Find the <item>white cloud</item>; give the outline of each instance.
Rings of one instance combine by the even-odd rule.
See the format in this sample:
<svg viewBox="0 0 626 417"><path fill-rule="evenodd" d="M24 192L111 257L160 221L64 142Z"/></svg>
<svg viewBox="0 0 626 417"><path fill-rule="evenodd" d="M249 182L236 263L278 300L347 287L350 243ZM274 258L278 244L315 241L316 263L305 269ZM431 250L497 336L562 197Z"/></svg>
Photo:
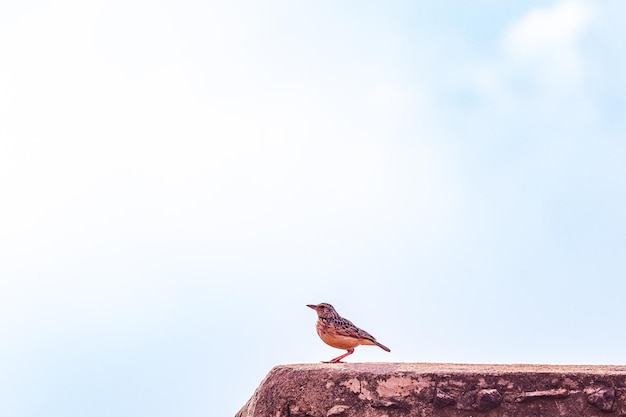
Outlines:
<svg viewBox="0 0 626 417"><path fill-rule="evenodd" d="M551 50L572 47L593 16L593 8L588 4L578 1L567 1L556 4L553 8L537 8L530 11L521 19L512 25L507 32L505 39L505 43L508 49L517 51L523 54L532 54L538 51Z"/></svg>
<svg viewBox="0 0 626 417"><path fill-rule="evenodd" d="M486 102L495 105L498 110L513 111L518 116L525 111L549 114L555 109L562 108L564 103L580 101L585 74L585 60L580 42L594 21L596 10L594 6L584 1L566 0L549 7L537 7L530 10L515 21L502 33L497 53L493 58L479 62L469 74L471 84Z"/></svg>
<svg viewBox="0 0 626 417"><path fill-rule="evenodd" d="M575 82L579 79L581 71L581 61L578 49L578 41L593 19L595 13L593 6L581 1L563 1L549 8L535 8L509 27L504 36L503 42L506 58L510 60L509 65L521 67L530 72L536 77L552 83Z"/></svg>

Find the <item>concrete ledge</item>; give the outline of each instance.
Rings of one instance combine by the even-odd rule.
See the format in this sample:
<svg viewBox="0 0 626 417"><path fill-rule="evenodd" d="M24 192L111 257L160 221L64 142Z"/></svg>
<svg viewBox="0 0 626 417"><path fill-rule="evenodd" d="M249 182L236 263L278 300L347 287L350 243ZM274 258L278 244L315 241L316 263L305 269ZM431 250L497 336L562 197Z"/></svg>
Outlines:
<svg viewBox="0 0 626 417"><path fill-rule="evenodd" d="M342 363L338 364L307 364L278 366L271 370L247 404L237 413L236 417L365 417L420 416L467 417L471 416L504 417L550 417L565 416L570 417L613 416L626 417L626 366L562 366L540 365L482 365L403 363Z"/></svg>

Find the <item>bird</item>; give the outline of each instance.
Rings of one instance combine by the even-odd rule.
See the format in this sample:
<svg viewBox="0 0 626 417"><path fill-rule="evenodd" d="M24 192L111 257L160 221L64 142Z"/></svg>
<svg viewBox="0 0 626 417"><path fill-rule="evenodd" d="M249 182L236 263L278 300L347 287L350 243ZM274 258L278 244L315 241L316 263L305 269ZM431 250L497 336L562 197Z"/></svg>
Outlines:
<svg viewBox="0 0 626 417"><path fill-rule="evenodd" d="M327 303L321 303L319 304L308 304L306 305L317 312L318 318L316 324L316 329L319 336L325 343L332 347L348 350L346 353L323 363L338 363L345 357L354 353L354 348L360 345L375 345L390 353L390 349L380 343L370 334L354 325L351 321L340 316L332 305Z"/></svg>

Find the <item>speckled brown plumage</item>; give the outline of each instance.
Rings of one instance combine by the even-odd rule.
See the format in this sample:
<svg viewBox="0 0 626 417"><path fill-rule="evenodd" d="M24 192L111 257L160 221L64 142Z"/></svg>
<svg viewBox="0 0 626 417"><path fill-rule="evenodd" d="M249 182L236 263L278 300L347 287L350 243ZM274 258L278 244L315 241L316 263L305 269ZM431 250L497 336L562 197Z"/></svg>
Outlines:
<svg viewBox="0 0 626 417"><path fill-rule="evenodd" d="M346 349L347 353L329 361L329 363L334 363L339 362L345 357L353 353L356 346L363 345L375 345L390 353L390 349L378 342L372 335L356 326L350 321L340 316L336 311L333 306L327 303L322 303L315 305L306 305L316 311L318 315L316 326L317 333L324 342L330 346L341 349Z"/></svg>

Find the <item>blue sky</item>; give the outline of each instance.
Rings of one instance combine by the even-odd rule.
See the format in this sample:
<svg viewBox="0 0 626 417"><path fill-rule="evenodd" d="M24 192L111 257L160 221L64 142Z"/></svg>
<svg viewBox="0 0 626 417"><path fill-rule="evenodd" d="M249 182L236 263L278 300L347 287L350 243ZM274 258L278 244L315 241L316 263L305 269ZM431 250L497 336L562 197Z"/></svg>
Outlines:
<svg viewBox="0 0 626 417"><path fill-rule="evenodd" d="M341 353L324 345L314 332L314 313L304 305L326 301L392 349L392 353L361 346L349 361L625 364L622 302L626 281L623 255L626 250L626 123L626 56L621 2L561 1L314 2L85 1L13 1L0 6L0 329L1 416L181 416L234 415L273 365L324 361Z"/></svg>

